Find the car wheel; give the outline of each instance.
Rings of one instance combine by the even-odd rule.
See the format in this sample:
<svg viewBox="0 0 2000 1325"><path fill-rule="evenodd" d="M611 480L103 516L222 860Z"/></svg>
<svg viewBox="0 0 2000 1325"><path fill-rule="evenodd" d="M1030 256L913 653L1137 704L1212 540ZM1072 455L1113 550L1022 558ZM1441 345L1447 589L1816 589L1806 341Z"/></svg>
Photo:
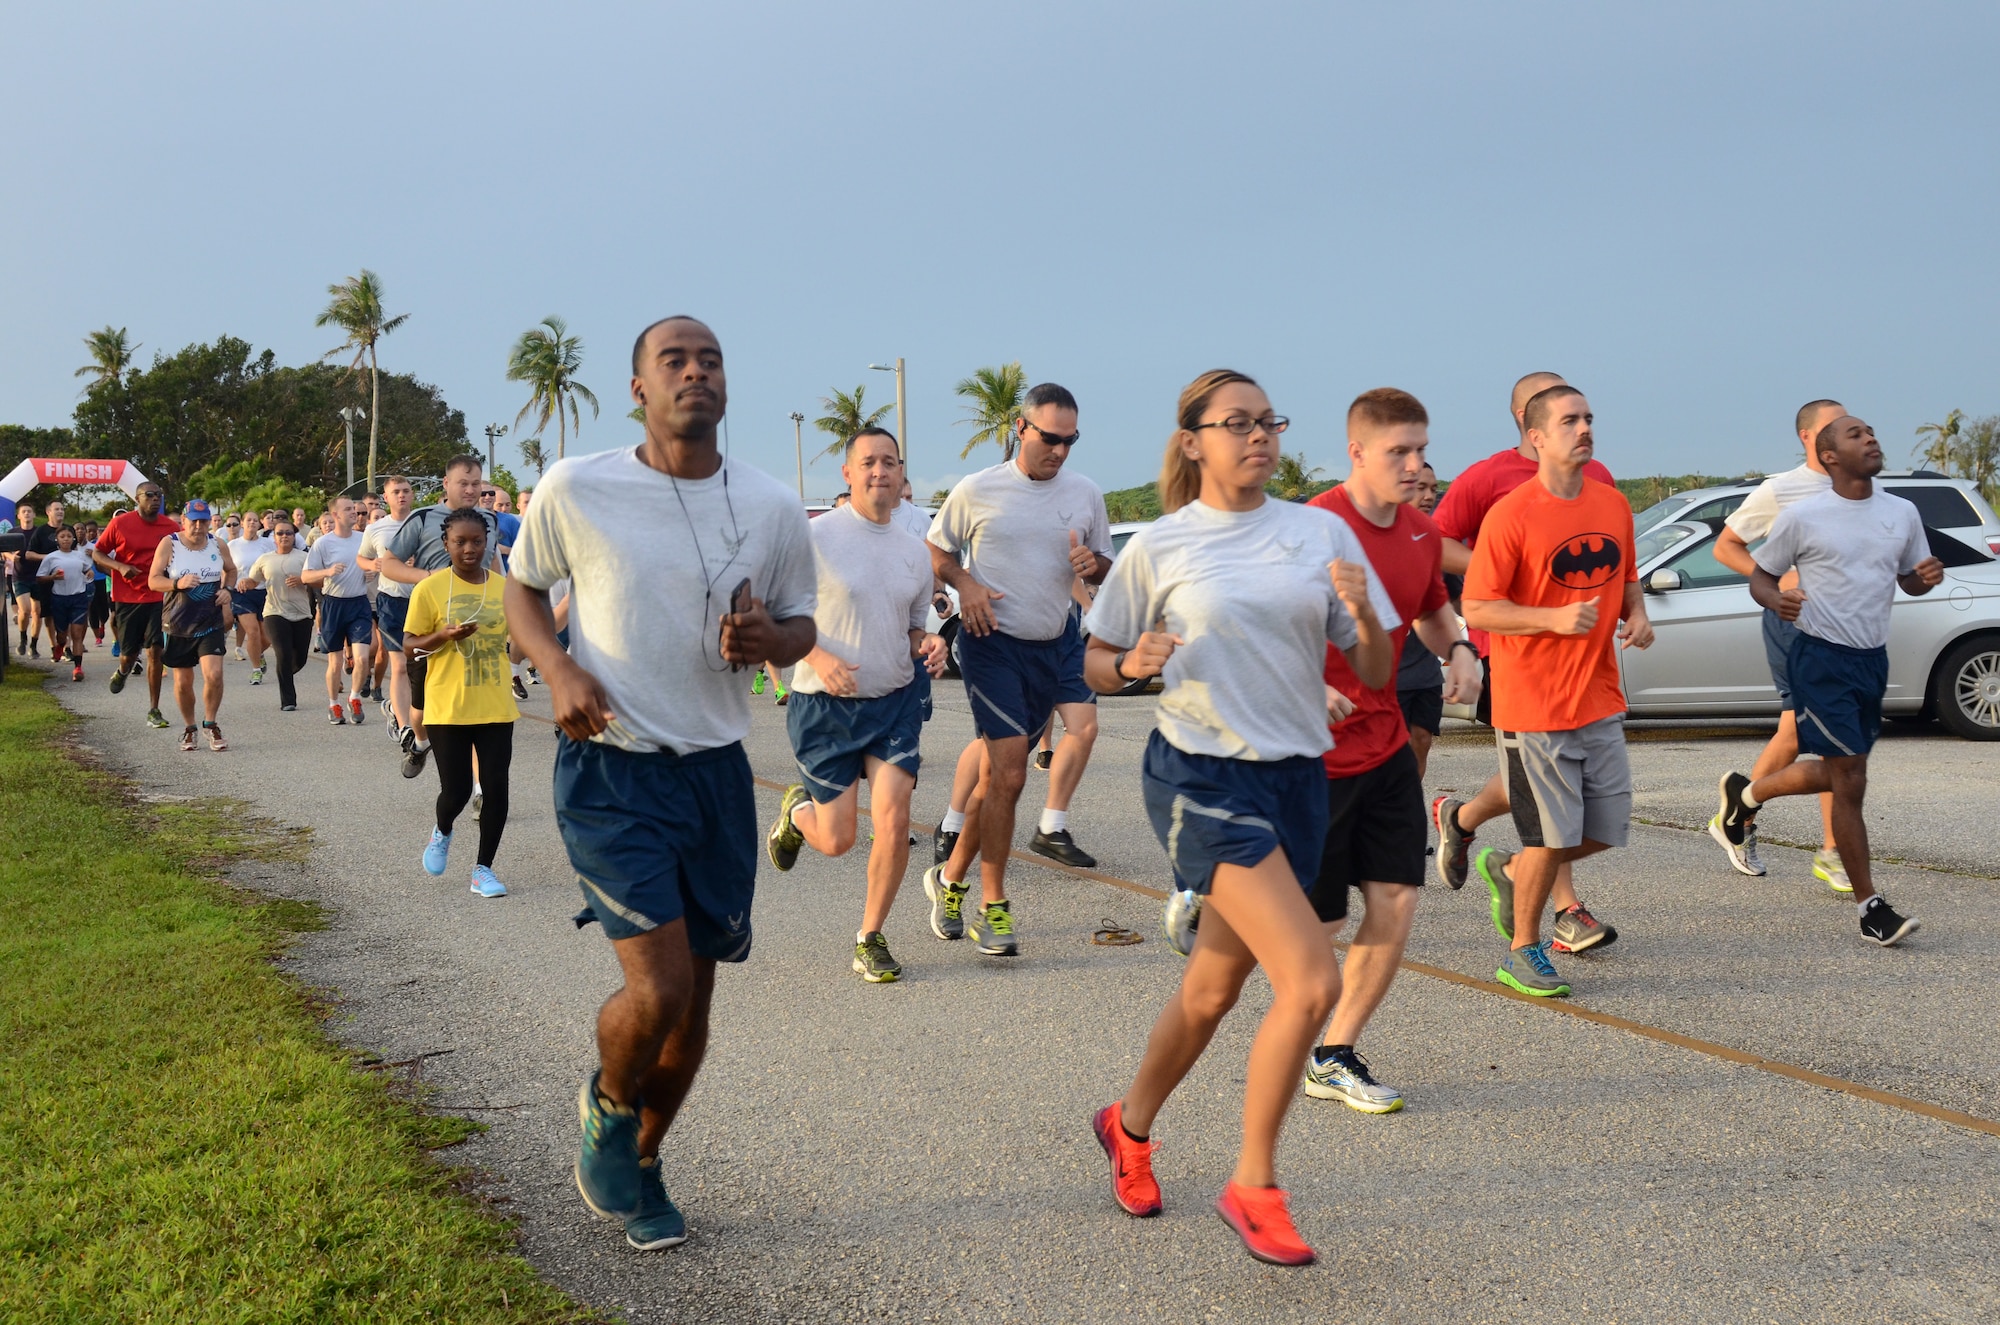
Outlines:
<svg viewBox="0 0 2000 1325"><path fill-rule="evenodd" d="M2000 740L2000 636L1987 635L1966 640L1949 651L1938 667L1933 679L1932 704L1939 720L1953 733L1967 740Z"/></svg>
<svg viewBox="0 0 2000 1325"><path fill-rule="evenodd" d="M940 623L939 633L946 646L946 662L944 675L949 678L958 679L960 675L955 653L955 640L960 628L960 617L954 616Z"/></svg>

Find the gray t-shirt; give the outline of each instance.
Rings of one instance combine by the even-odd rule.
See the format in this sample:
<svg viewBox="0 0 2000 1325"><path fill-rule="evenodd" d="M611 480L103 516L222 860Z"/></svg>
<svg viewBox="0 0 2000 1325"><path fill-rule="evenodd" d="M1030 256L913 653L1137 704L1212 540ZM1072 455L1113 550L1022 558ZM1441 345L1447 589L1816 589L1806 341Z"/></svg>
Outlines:
<svg viewBox="0 0 2000 1325"><path fill-rule="evenodd" d="M451 560L443 542L443 522L453 509L441 503L412 511L399 525L392 538L383 544L384 549L408 565L429 572L446 569ZM487 531L486 553L483 562L484 568L491 570L498 546L498 523L493 513L474 506L482 517ZM415 585L405 585L406 591L414 589Z"/></svg>
<svg viewBox="0 0 2000 1325"><path fill-rule="evenodd" d="M1792 505L1830 490L1832 480L1826 474L1803 465L1767 477L1725 521L1727 527L1738 534L1746 543L1753 543L1768 536L1779 514Z"/></svg>
<svg viewBox="0 0 2000 1325"><path fill-rule="evenodd" d="M932 545L959 556L967 572L981 585L1004 595L992 604L998 631L1018 639L1043 642L1063 634L1072 607L1071 585L1076 573L1069 559L1072 532L1087 548L1108 557L1111 552L1107 513L1100 490L1091 480L1066 468L1048 481L1031 480L1012 459L967 477L954 487L932 522L927 537Z"/></svg>
<svg viewBox="0 0 2000 1325"><path fill-rule="evenodd" d="M810 529L817 571L817 607L818 647L856 668L854 699L878 698L907 686L915 675L908 631L924 628L933 585L928 546L891 522L876 525L851 504L811 520ZM800 693L825 693L825 685L808 659L799 662L791 688Z"/></svg>
<svg viewBox="0 0 2000 1325"><path fill-rule="evenodd" d="M391 551L394 537L410 517L400 519L385 515L368 527L363 536L360 555L378 561L385 551ZM380 594L407 600L416 586L379 573L375 586Z"/></svg>
<svg viewBox="0 0 2000 1325"><path fill-rule="evenodd" d="M510 557L512 578L545 591L567 576L571 581L571 654L606 690L615 719L598 740L630 750L688 753L741 741L750 725L748 676L733 672L719 652L720 623L736 585L745 578L775 619L809 616L814 612L816 575L807 518L795 493L758 470L727 461L707 480L677 480L642 463L631 447L561 460L544 474Z"/></svg>
<svg viewBox="0 0 2000 1325"><path fill-rule="evenodd" d="M927 538L932 521L931 513L909 501L904 500L892 511L890 523L921 540Z"/></svg>
<svg viewBox="0 0 2000 1325"><path fill-rule="evenodd" d="M294 621L311 619L312 611L308 589L303 585L292 587L286 584L287 576L303 576L309 554L296 549L287 555L272 551L261 556L245 574L254 579L266 590L264 615L281 617Z"/></svg>
<svg viewBox="0 0 2000 1325"><path fill-rule="evenodd" d="M339 598L357 598L365 596L365 577L357 561L363 536L357 531L343 536L335 532L324 533L312 546L308 554L306 566L307 570L324 570L343 562L346 568L336 576L320 581L317 587L323 596Z"/></svg>
<svg viewBox="0 0 2000 1325"><path fill-rule="evenodd" d="M1752 555L1758 566L1776 577L1796 566L1806 599L1796 623L1800 630L1819 639L1856 649L1872 649L1886 645L1897 579L1931 554L1917 507L1907 500L1876 489L1860 502L1844 498L1829 488L1825 493L1795 503L1781 512L1762 546Z"/></svg>
<svg viewBox="0 0 2000 1325"><path fill-rule="evenodd" d="M1093 639L1123 650L1160 621L1183 641L1166 665L1156 723L1164 739L1183 752L1255 761L1322 755L1332 747L1323 677L1327 643L1346 650L1358 642L1358 628L1333 591L1329 564L1337 558L1367 566L1371 601L1383 628L1392 631L1402 620L1347 523L1301 505L1270 499L1250 512L1227 512L1194 502L1135 533L1118 557L1086 620Z"/></svg>

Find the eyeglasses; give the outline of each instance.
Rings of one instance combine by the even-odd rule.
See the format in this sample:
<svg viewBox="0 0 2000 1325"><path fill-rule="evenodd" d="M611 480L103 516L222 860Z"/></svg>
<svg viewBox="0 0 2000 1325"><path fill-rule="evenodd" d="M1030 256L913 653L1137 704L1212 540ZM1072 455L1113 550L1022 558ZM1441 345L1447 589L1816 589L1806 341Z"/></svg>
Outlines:
<svg viewBox="0 0 2000 1325"><path fill-rule="evenodd" d="M1191 430L1196 431L1209 428L1222 428L1239 437L1248 437L1260 428L1273 436L1281 434L1287 430L1290 420L1284 416L1271 415L1257 420L1245 416L1233 416L1224 420L1198 424Z"/></svg>
<svg viewBox="0 0 2000 1325"><path fill-rule="evenodd" d="M1052 433L1030 422L1024 420L1024 425L1035 430L1041 437L1045 444L1055 447L1072 447L1077 444L1081 436L1080 431L1066 435Z"/></svg>

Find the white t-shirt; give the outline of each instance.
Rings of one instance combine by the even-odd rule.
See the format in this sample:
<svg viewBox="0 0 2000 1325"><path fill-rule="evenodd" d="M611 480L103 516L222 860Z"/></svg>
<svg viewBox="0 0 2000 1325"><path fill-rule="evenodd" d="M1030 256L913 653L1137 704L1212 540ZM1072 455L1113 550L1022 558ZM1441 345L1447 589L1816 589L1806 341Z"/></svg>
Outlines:
<svg viewBox="0 0 2000 1325"><path fill-rule="evenodd" d="M1737 533L1747 544L1768 537L1776 518L1785 509L1798 502L1831 490L1831 480L1826 474L1801 464L1796 468L1767 477L1725 521L1726 527Z"/></svg>
<svg viewBox="0 0 2000 1325"><path fill-rule="evenodd" d="M891 512L890 524L922 540L927 538L932 521L931 513L909 501L904 500Z"/></svg>
<svg viewBox="0 0 2000 1325"><path fill-rule="evenodd" d="M1765 542L1753 555L1758 566L1777 577L1796 565L1806 600L1797 621L1799 629L1822 640L1856 649L1873 649L1886 645L1897 579L1931 554L1917 507L1905 499L1875 489L1868 498L1856 502L1830 490L1792 505L1781 512Z"/></svg>
<svg viewBox="0 0 2000 1325"><path fill-rule="evenodd" d="M817 572L817 646L854 667L857 690L849 698L877 698L905 687L915 676L908 632L925 626L933 583L928 546L891 522L876 525L851 504L809 522ZM825 693L825 685L808 659L799 662L791 688L800 693Z"/></svg>
<svg viewBox="0 0 2000 1325"><path fill-rule="evenodd" d="M992 604L998 631L1021 640L1045 641L1062 635L1071 610L1071 585L1076 573L1069 559L1071 533L1085 546L1107 558L1111 552L1107 513L1100 490L1091 480L1066 468L1049 481L1030 480L1013 459L967 477L954 487L932 522L926 538L931 544L959 556L967 572L980 584L1004 595Z"/></svg>
<svg viewBox="0 0 2000 1325"><path fill-rule="evenodd" d="M266 553L275 551L275 541L267 534L256 538L240 538L228 541L228 550L239 579L248 574L248 570Z"/></svg>
<svg viewBox="0 0 2000 1325"><path fill-rule="evenodd" d="M1371 602L1385 632L1402 621L1347 523L1295 503L1269 499L1251 512L1226 512L1194 502L1135 533L1118 557L1086 620L1093 639L1124 650L1164 617L1166 630L1184 639L1167 663L1156 722L1163 738L1183 752L1255 761L1322 755L1332 747L1323 680L1327 643L1346 650L1358 641L1358 628L1333 591L1328 564L1337 558L1367 566Z"/></svg>
<svg viewBox="0 0 2000 1325"><path fill-rule="evenodd" d="M295 621L310 619L313 610L306 586L291 587L285 582L289 576L303 576L309 554L295 549L289 553L269 552L260 557L244 574L257 580L260 587L266 590L264 617L276 616Z"/></svg>
<svg viewBox="0 0 2000 1325"><path fill-rule="evenodd" d="M733 672L719 652L720 620L738 583L745 579L775 619L809 616L814 612L816 575L809 524L795 492L759 471L727 461L707 480L679 480L646 466L631 447L560 460L544 475L510 556L511 577L541 591L571 579L571 654L606 690L615 719L598 740L637 752L667 749L683 754L739 742L750 729L748 676Z"/></svg>
<svg viewBox="0 0 2000 1325"><path fill-rule="evenodd" d="M48 575L58 570L62 572L61 578L54 580L51 587L54 594L67 597L87 592L92 588L97 571L86 550L78 548L66 553L59 550L47 553L35 568L36 576Z"/></svg>
<svg viewBox="0 0 2000 1325"><path fill-rule="evenodd" d="M395 535L408 517L400 519L385 514L363 532L359 555L377 561L391 548ZM382 574L374 585L381 595L407 599L416 586Z"/></svg>
<svg viewBox="0 0 2000 1325"><path fill-rule="evenodd" d="M365 595L365 576L357 561L363 536L357 531L343 536L335 532L325 532L312 544L307 561L307 570L326 570L336 564L345 563L345 569L338 575L319 582L318 587L322 595L339 598L357 598Z"/></svg>

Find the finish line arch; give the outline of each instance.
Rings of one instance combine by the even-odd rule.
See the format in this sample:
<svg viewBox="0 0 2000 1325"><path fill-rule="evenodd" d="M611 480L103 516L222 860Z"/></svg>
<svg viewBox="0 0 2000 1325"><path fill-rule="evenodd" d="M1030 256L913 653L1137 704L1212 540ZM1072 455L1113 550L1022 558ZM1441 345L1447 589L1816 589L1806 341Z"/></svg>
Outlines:
<svg viewBox="0 0 2000 1325"><path fill-rule="evenodd" d="M16 514L18 499L41 484L81 487L117 487L135 497L137 488L148 479L130 462L114 459L28 458L0 480L0 520L11 527L19 524Z"/></svg>

